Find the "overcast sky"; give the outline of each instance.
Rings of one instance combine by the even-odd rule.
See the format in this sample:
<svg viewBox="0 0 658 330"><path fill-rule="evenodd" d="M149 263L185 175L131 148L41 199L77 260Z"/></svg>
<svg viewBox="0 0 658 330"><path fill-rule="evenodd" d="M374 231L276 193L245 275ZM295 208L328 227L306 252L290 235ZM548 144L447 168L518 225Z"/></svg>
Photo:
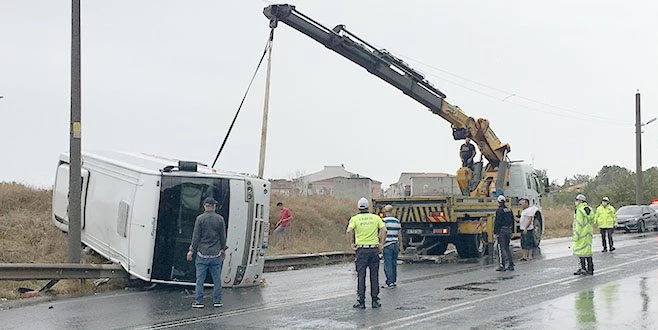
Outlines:
<svg viewBox="0 0 658 330"><path fill-rule="evenodd" d="M393 52L422 73L470 116L487 118L498 137L511 145L510 159L533 162L559 182L575 173L594 174L604 165L616 164L635 170L634 125L635 91L641 89L644 121L658 115L658 2L648 1L336 1L296 1L297 9L330 28L344 23L349 30L370 43ZM83 148L145 152L211 163L223 138L264 47L270 29L262 11L269 1L114 1L82 0L82 88ZM290 27L281 23L275 32L267 156L265 174L266 178L290 178L296 173L319 171L323 165L344 165L348 170L391 184L404 171L432 171L454 173L460 164L449 124L391 86ZM59 153L68 150L70 99L70 2L46 0L4 0L0 2L0 128L2 148L0 181L17 181L44 187L52 185ZM257 173L265 74L260 72L217 167L240 172ZM658 165L658 122L644 128L643 141L644 168Z"/></svg>

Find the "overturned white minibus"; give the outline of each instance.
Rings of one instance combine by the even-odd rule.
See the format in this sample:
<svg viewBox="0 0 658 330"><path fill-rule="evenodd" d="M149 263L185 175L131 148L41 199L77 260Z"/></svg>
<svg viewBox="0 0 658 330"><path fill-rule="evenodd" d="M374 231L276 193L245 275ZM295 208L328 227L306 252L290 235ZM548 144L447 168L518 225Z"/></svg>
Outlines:
<svg viewBox="0 0 658 330"><path fill-rule="evenodd" d="M195 262L188 262L185 257L189 247L196 217L203 212L202 200L207 197L214 197L219 203L216 211L225 218L227 229L227 251L221 275L224 287L236 287L253 286L259 284L262 276L269 224L270 185L268 181L259 178L228 172L220 172L195 162L185 162L149 155L107 151L82 153L82 242L104 257L123 266L130 275L145 281L160 283L195 284ZM58 164L53 192L52 211L54 223L63 231L68 231L69 155L62 154ZM209 275L206 282L212 283Z"/></svg>

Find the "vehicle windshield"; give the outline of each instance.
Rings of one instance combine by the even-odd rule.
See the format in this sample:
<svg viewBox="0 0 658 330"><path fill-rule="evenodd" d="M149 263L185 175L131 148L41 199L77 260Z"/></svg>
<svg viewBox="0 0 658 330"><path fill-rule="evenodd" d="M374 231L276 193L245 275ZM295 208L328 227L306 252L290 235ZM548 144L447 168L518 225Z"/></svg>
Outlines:
<svg viewBox="0 0 658 330"><path fill-rule="evenodd" d="M640 206L625 206L621 208L617 211L617 215L641 215L642 213L642 207Z"/></svg>

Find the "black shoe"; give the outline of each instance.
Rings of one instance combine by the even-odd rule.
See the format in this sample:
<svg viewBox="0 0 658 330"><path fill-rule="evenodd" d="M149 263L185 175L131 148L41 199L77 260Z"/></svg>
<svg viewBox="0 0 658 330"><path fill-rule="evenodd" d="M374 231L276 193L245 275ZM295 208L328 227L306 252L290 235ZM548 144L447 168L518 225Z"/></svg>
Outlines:
<svg viewBox="0 0 658 330"><path fill-rule="evenodd" d="M607 248L604 248L602 251L603 253L608 252ZM614 248L611 248L611 252L612 250Z"/></svg>
<svg viewBox="0 0 658 330"><path fill-rule="evenodd" d="M507 269L507 271L514 271L515 270L514 266L509 266Z"/></svg>
<svg viewBox="0 0 658 330"><path fill-rule="evenodd" d="M380 308L381 306L380 300L378 299L372 301L372 308Z"/></svg>
<svg viewBox="0 0 658 330"><path fill-rule="evenodd" d="M577 271L572 274L577 275L585 275L587 272L586 271L582 269L578 269Z"/></svg>
<svg viewBox="0 0 658 330"><path fill-rule="evenodd" d="M592 275L593 276L594 275L594 271L586 271L584 275Z"/></svg>
<svg viewBox="0 0 658 330"><path fill-rule="evenodd" d="M365 301L357 301L357 303L353 305L353 308L364 309L366 308L365 303Z"/></svg>
<svg viewBox="0 0 658 330"><path fill-rule="evenodd" d="M610 250L610 252L617 250L613 247L611 247Z"/></svg>
<svg viewBox="0 0 658 330"><path fill-rule="evenodd" d="M505 268L501 266L497 268L496 267L496 271L506 271L506 268Z"/></svg>

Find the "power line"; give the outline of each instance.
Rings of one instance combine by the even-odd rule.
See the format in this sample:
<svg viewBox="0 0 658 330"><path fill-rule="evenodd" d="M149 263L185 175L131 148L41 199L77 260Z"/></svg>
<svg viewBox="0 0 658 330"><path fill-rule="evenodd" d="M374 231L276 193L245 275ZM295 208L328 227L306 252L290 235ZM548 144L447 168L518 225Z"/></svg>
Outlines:
<svg viewBox="0 0 658 330"><path fill-rule="evenodd" d="M433 74L428 74L436 78L441 79L458 86L483 95L508 103L535 111L542 112L542 110L511 102L507 99L516 98L558 110L567 114L567 116L574 118L573 114L576 114L598 120L610 124L622 126L627 126L632 124L618 122L618 121L613 118L606 117L593 114L576 111L563 107L554 105L523 96L516 93L482 83L473 80L434 66L408 56L396 53L400 57L412 61L429 68L449 75L471 83L506 95L503 99L494 95L477 90ZM554 111L549 113L556 114Z"/></svg>
<svg viewBox="0 0 658 330"><path fill-rule="evenodd" d="M584 119L585 114L580 113L576 112L570 113L560 113L553 111L544 109L544 110L507 100L511 95L501 100L500 97L479 90L456 82L434 74L430 73L427 75L443 81L457 86L481 95L503 102L519 107L532 111L552 115L563 118L566 117L574 119ZM592 118L602 123L613 125L622 126L626 126L630 125L609 120L602 118Z"/></svg>

